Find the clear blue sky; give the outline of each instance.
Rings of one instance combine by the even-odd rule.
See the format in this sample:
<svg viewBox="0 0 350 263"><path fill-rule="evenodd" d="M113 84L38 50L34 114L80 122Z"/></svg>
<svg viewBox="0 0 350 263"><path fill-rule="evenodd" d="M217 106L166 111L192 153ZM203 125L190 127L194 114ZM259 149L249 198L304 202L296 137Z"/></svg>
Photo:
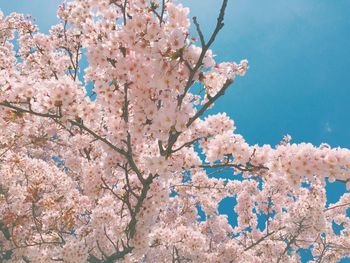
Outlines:
<svg viewBox="0 0 350 263"><path fill-rule="evenodd" d="M350 69L350 0L230 0L227 11L225 26L213 48L218 61L238 61L246 57L250 63L250 69L245 77L238 80L219 102L212 112L225 111L235 120L239 133L243 134L250 144L275 144L288 132L295 142L307 141L317 145L324 141L335 147L339 146L350 148ZM5 14L14 11L33 15L42 30L47 32L50 26L56 22L56 7L62 1L56 0L0 0L0 7ZM207 37L214 25L221 1L217 0L176 0L191 8L191 16L196 15ZM340 183L327 186L328 199L331 203L337 201L344 188Z"/></svg>

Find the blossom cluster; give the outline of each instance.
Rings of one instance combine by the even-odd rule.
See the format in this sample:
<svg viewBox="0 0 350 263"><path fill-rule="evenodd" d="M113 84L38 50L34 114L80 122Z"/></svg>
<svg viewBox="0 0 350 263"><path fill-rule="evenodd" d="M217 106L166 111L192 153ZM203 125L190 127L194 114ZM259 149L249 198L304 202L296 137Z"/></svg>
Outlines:
<svg viewBox="0 0 350 263"><path fill-rule="evenodd" d="M293 144L287 135L277 146L248 144L242 135L236 133L234 121L224 113L208 115L208 111L232 84L237 76L244 76L248 68L248 61L216 63L211 46L222 28L227 0L223 0L214 31L207 39L195 18L198 41L190 29L189 9L172 1L118 0L76 0L63 3L58 10L59 24L52 27L49 34L41 34L31 18L15 13L6 16L0 12L0 262L223 262L300 262L299 249L310 249L315 262L333 262L350 255L349 218L346 214L350 203L350 196L347 192L336 203L327 205L325 184L336 180L350 186L350 150L340 148L332 148L325 144L316 147L308 143ZM221 204L232 201L231 212L237 216L222 214ZM87 58L88 66L82 70L82 56ZM343 229L336 232L334 225ZM85 91L92 86L92 92Z"/></svg>

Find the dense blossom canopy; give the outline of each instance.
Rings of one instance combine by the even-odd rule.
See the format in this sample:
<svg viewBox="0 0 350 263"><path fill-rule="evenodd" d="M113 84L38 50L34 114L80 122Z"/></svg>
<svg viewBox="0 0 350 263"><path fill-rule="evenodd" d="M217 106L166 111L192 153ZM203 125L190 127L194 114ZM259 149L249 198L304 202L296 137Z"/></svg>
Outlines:
<svg viewBox="0 0 350 263"><path fill-rule="evenodd" d="M193 19L196 32L190 33L189 9L171 1L121 0L75 0L61 5L58 10L59 24L52 27L48 35L40 33L30 18L14 13L6 17L0 11L0 262L7 262L129 262L300 262L299 249L310 249L315 262L336 262L341 258L350 255L350 222L345 210L350 206L350 193L345 193L337 203L326 206L325 179L341 181L349 187L350 171L350 151L322 144L318 147L306 143L292 144L288 135L276 146L248 144L240 134L235 133L234 122L224 113L209 116L207 112L232 84L237 76L243 76L248 68L247 61L217 63L210 48L222 27L227 0L223 1L214 30L210 36L204 36L197 20ZM218 204L226 197L236 197L237 226L229 224L227 215L218 214ZM84 53L88 57L88 67L80 73L79 63ZM334 224L343 226L339 234L334 232ZM93 84L93 94L88 94L85 87ZM225 169L225 179L214 177ZM258 218L265 220L258 224Z"/></svg>

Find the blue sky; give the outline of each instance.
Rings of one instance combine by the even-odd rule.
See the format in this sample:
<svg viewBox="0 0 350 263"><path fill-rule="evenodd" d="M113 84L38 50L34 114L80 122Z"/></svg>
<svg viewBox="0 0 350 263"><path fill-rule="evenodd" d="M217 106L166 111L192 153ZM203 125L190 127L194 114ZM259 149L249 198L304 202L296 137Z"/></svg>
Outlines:
<svg viewBox="0 0 350 263"><path fill-rule="evenodd" d="M239 133L243 134L247 141L252 144L275 144L288 132L295 142L307 141L317 145L325 141L332 146L350 148L350 74L349 70L350 60L350 0L230 0L225 21L225 26L212 47L218 61L238 61L245 58L250 61L250 68L246 76L239 79L219 102L211 112L227 112L235 121ZM0 7L5 14L15 11L33 15L43 32L47 32L50 26L56 22L56 9L61 0L0 0ZM217 0L176 0L191 8L191 16L196 15L207 37L214 26L221 1ZM335 183L327 187L329 201L334 202L338 200L339 196L345 189L343 185Z"/></svg>
<svg viewBox="0 0 350 263"><path fill-rule="evenodd" d="M323 0L230 0L224 28L213 49L219 60L239 60L246 57L250 63L250 69L247 75L238 81L217 106L215 110L228 112L236 122L239 132L243 134L250 143L268 143L275 144L286 133L290 133L295 142L306 141L318 145L322 142L327 142L333 146L350 147L350 124L347 120L350 112L350 104L348 100L350 93L350 75L348 71L350 60L350 1L340 0L335 1ZM192 13L197 16L206 31L215 24L215 17L221 1L183 0L184 4L191 7Z"/></svg>

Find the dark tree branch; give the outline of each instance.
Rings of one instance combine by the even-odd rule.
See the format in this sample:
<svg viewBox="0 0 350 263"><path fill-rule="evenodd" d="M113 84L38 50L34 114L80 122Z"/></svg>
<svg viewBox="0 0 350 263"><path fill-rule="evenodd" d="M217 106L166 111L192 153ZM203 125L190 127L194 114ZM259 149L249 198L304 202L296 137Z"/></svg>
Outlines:
<svg viewBox="0 0 350 263"><path fill-rule="evenodd" d="M193 84L193 80L195 75L202 65L203 64L203 60L205 57L206 53L209 49L212 44L215 40L219 32L222 28L224 25L223 20L224 22L224 17L226 8L227 6L228 0L223 0L219 15L217 19L217 23L215 28L208 42L203 46L202 45L202 50L197 62L195 66L191 72L190 70L190 74L189 77L185 86L185 89L183 94L179 96L178 101L178 106L180 107L188 91Z"/></svg>
<svg viewBox="0 0 350 263"><path fill-rule="evenodd" d="M207 109L220 97L224 95L225 92L228 88L233 82L233 80L229 79L227 79L223 86L220 90L214 97L210 97L209 99L203 106L193 117L189 119L188 124L187 122L186 127L188 127L196 120L201 116L202 116Z"/></svg>
<svg viewBox="0 0 350 263"><path fill-rule="evenodd" d="M193 21L196 27L196 29L200 39L201 45L203 48L205 45L205 41L204 36L200 28L200 26L197 20L197 17L193 17Z"/></svg>
<svg viewBox="0 0 350 263"><path fill-rule="evenodd" d="M165 5L165 0L162 0L162 6L160 18L160 27L161 27L164 20Z"/></svg>

